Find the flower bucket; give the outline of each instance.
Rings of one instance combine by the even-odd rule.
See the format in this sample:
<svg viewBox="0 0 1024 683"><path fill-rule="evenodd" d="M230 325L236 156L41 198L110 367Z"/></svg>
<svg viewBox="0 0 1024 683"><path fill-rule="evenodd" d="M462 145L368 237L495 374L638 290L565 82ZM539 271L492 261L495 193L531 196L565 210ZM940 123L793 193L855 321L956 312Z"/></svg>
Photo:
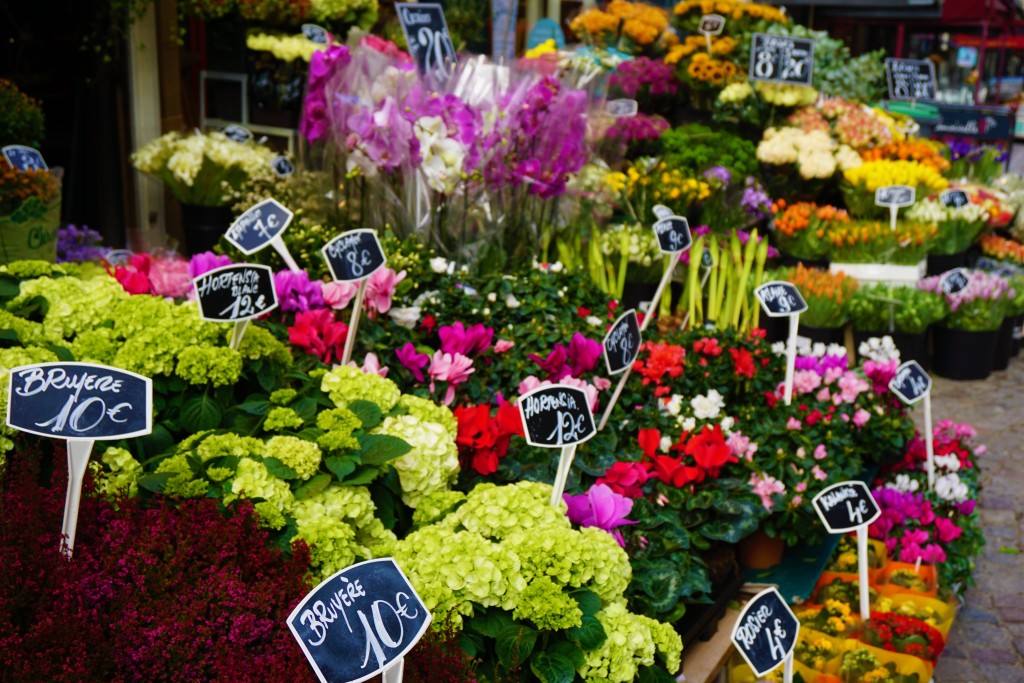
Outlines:
<svg viewBox="0 0 1024 683"><path fill-rule="evenodd" d="M905 592L896 592L890 586L890 593L880 596L872 607L872 611L883 612L892 612L910 616L931 625L942 634L943 638L947 638L956 613L956 607L937 598Z"/></svg>
<svg viewBox="0 0 1024 683"><path fill-rule="evenodd" d="M737 548L737 557L742 565L752 569L766 569L781 563L785 548L785 543L782 538L770 537L764 530L759 529L752 534L740 541Z"/></svg>
<svg viewBox="0 0 1024 683"><path fill-rule="evenodd" d="M61 202L59 195L55 200L46 205L36 197L31 198L21 204L13 213L6 216L0 216L0 263L6 264L14 261L30 259L51 262L56 261L57 234L60 224Z"/></svg>
<svg viewBox="0 0 1024 683"><path fill-rule="evenodd" d="M929 254L927 257L927 268L926 273L928 276L939 275L956 268L966 266L968 252L964 251L956 254L947 255L937 254Z"/></svg>
<svg viewBox="0 0 1024 683"><path fill-rule="evenodd" d="M939 376L955 380L978 380L987 378L992 370L998 335L998 330L984 331L974 331L956 330L936 325L933 329L934 352L933 371Z"/></svg>
<svg viewBox="0 0 1024 683"><path fill-rule="evenodd" d="M883 665L891 663L895 665L896 671L900 674L906 676L917 675L917 680L921 683L930 681L934 668L929 662L913 656L889 651L869 645L854 639L847 639L846 644L846 650L844 654L861 649L865 650L875 657ZM861 683L860 679L843 675L842 680L846 683Z"/></svg>
<svg viewBox="0 0 1024 683"><path fill-rule="evenodd" d="M1013 330L1015 322L1015 317L1006 316L998 331L992 367L993 371L1002 371L1008 368L1013 346Z"/></svg>
<svg viewBox="0 0 1024 683"><path fill-rule="evenodd" d="M183 232L185 239L185 246L189 256L212 250L231 224L233 215L230 208L226 206L213 207L182 204L181 209Z"/></svg>

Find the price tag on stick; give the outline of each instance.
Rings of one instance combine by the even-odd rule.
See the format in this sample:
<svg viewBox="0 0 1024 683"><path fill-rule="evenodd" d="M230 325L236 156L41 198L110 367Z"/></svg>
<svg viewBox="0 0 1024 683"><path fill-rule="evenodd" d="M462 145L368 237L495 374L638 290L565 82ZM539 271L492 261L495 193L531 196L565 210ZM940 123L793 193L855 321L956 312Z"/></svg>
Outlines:
<svg viewBox="0 0 1024 683"><path fill-rule="evenodd" d="M888 207L890 211L890 227L894 232L896 228L897 216L899 208L913 205L915 201L916 190L912 187L903 185L892 185L878 188L875 193L875 203L877 206Z"/></svg>
<svg viewBox="0 0 1024 683"><path fill-rule="evenodd" d="M596 429L586 393L582 389L562 384L556 384L537 388L520 397L518 404L528 445L545 448L562 448L552 493L551 505L557 505L561 498L577 445L586 441L596 434Z"/></svg>
<svg viewBox="0 0 1024 683"><path fill-rule="evenodd" d="M889 384L889 389L905 403L912 406L918 402L923 401L925 420L926 465L929 491L934 490L935 478L934 453L930 391L932 384L931 378L924 370L917 361L911 360L900 365Z"/></svg>
<svg viewBox="0 0 1024 683"><path fill-rule="evenodd" d="M858 545L859 592L861 618L866 620L870 617L868 571L868 526L882 514L866 483L854 480L835 484L825 489L815 496L812 502L816 511L829 533L844 533L856 530Z"/></svg>
<svg viewBox="0 0 1024 683"><path fill-rule="evenodd" d="M18 171L41 170L49 170L40 152L34 148L22 145L9 145L0 148L3 156L10 165Z"/></svg>
<svg viewBox="0 0 1024 683"><path fill-rule="evenodd" d="M368 278L386 264L386 257L375 231L368 229L357 229L342 234L333 239L324 246L322 253L334 279L343 282L359 282L352 313L341 363L346 365L351 358L360 319Z"/></svg>
<svg viewBox="0 0 1024 683"><path fill-rule="evenodd" d="M253 133L247 128L241 125L235 124L231 124L222 129L222 133L229 139L239 143L244 144L252 140L254 137Z"/></svg>
<svg viewBox="0 0 1024 683"><path fill-rule="evenodd" d="M287 177L293 175L295 170L294 164L285 156L277 156L272 160L271 165L272 169L277 176L281 178Z"/></svg>
<svg viewBox="0 0 1024 683"><path fill-rule="evenodd" d="M454 74L458 61L445 19L444 11L441 5L436 3L395 3L396 11L412 57L421 76L442 83L447 82Z"/></svg>
<svg viewBox="0 0 1024 683"><path fill-rule="evenodd" d="M258 317L278 306L272 270L267 265L233 264L209 271L193 280L201 319L215 322L234 322L235 326L230 345L234 349L238 348L250 320Z"/></svg>
<svg viewBox="0 0 1024 683"><path fill-rule="evenodd" d="M784 390L784 400L786 405L791 405L795 369L796 341L798 330L800 313L807 310L808 306L796 286L790 283L781 281L772 281L762 285L754 291L765 313L770 317L789 317L789 325L786 352L786 370Z"/></svg>
<svg viewBox="0 0 1024 683"><path fill-rule="evenodd" d="M971 279L970 271L965 268L959 267L946 272L940 279L940 286L944 294L953 295L960 293L969 286Z"/></svg>
<svg viewBox="0 0 1024 683"><path fill-rule="evenodd" d="M939 196L940 203L945 207L954 209L963 207L970 203L969 196L965 191L957 189L953 189L942 192Z"/></svg>
<svg viewBox="0 0 1024 683"><path fill-rule="evenodd" d="M321 683L360 683L383 672L385 683L400 683L404 658L424 634L431 620L431 615L405 575L392 558L365 561L348 567L324 580L299 603L287 619L287 624Z"/></svg>
<svg viewBox="0 0 1024 683"><path fill-rule="evenodd" d="M70 558L74 546L82 484L94 441L99 440L115 440L148 434L152 431L152 380L138 374L98 364L69 362L49 362L11 368L9 377L6 422L8 427L41 436L66 439L69 477L62 531L62 550Z"/></svg>
<svg viewBox="0 0 1024 683"><path fill-rule="evenodd" d="M246 255L252 254L270 245L275 249L285 262L288 268L294 272L301 271L285 245L281 236L292 220L294 213L270 197L249 208L232 223L224 236L227 240Z"/></svg>
<svg viewBox="0 0 1024 683"><path fill-rule="evenodd" d="M608 403L602 416L598 429L603 430L632 370L633 364L638 356L642 339L642 334L635 309L629 309L616 320L606 335L602 343L606 364L610 375L624 373Z"/></svg>
<svg viewBox="0 0 1024 683"><path fill-rule="evenodd" d="M705 36L706 40L706 45L708 54L712 53L712 36L720 35L723 32L726 21L723 16L716 14L706 14L701 17L698 27L698 32Z"/></svg>
<svg viewBox="0 0 1024 683"><path fill-rule="evenodd" d="M749 69L750 79L757 81L810 86L812 82L814 40L769 34L756 33L753 36Z"/></svg>
<svg viewBox="0 0 1024 683"><path fill-rule="evenodd" d="M304 36L311 42L321 45L328 45L330 42L330 33L324 28L315 24L308 23L301 26L301 30Z"/></svg>
<svg viewBox="0 0 1024 683"><path fill-rule="evenodd" d="M791 683L793 674L793 652L799 631L799 622L775 587L771 587L759 593L745 605L734 626L731 637L732 642L756 675L760 678L780 665L785 663L784 682Z"/></svg>

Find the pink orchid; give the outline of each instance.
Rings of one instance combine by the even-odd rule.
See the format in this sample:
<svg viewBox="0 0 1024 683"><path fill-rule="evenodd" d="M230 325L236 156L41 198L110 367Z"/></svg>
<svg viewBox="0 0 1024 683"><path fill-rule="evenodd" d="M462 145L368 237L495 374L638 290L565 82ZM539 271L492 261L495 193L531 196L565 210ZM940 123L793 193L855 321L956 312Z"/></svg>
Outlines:
<svg viewBox="0 0 1024 683"><path fill-rule="evenodd" d="M425 377L423 371L430 361L430 356L417 352L413 342L408 342L394 352L402 365L411 372L418 382L425 382Z"/></svg>
<svg viewBox="0 0 1024 683"><path fill-rule="evenodd" d="M625 547L625 541L616 527L637 523L626 518L633 506L633 500L615 492L604 484L594 484L585 495L577 495L563 494L563 499L568 506L567 514L570 521L584 527L597 527L609 532L621 546Z"/></svg>
<svg viewBox="0 0 1024 683"><path fill-rule="evenodd" d="M398 273L385 266L379 269L368 278L365 297L366 305L371 317L378 314L387 313L391 306L391 300L396 290L397 286L407 275L405 269Z"/></svg>
<svg viewBox="0 0 1024 683"><path fill-rule="evenodd" d="M443 401L444 405L450 405L454 400L456 387L466 381L475 370L471 359L459 353L449 354L437 350L431 359L428 373L432 380L429 387L431 392L435 392L435 380L446 382L448 386Z"/></svg>
<svg viewBox="0 0 1024 683"><path fill-rule="evenodd" d="M340 310L346 308L357 293L358 285L351 282L347 282L331 281L322 285L321 289L321 293L324 304L336 310Z"/></svg>

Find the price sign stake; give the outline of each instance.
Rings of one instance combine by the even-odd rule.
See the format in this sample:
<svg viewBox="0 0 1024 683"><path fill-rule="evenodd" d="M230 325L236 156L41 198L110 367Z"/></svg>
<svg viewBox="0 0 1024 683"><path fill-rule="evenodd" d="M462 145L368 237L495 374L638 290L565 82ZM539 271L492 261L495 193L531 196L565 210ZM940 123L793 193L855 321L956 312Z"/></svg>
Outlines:
<svg viewBox="0 0 1024 683"><path fill-rule="evenodd" d="M706 39L706 45L708 54L712 53L712 36L720 35L723 32L726 21L723 16L716 14L708 14L702 16L699 23L698 30Z"/></svg>
<svg viewBox="0 0 1024 683"><path fill-rule="evenodd" d="M603 347L606 364L611 375L624 372L602 416L598 429L603 430L631 372L633 364L638 356L642 339L642 335L635 309L629 309L615 321L603 340Z"/></svg>
<svg viewBox="0 0 1024 683"><path fill-rule="evenodd" d="M754 672L756 676L760 677L775 669L780 664L785 664L784 683L792 683L793 671L793 652L799 631L799 622L775 587L760 592L746 604L735 624L731 636L732 642Z"/></svg>
<svg viewBox="0 0 1024 683"><path fill-rule="evenodd" d="M222 129L222 133L229 139L242 144L246 143L252 140L254 137L253 133L247 128L238 124L231 124Z"/></svg>
<svg viewBox="0 0 1024 683"><path fill-rule="evenodd" d="M896 227L898 210L901 207L911 206L914 203L916 191L913 187L901 185L893 185L878 188L875 193L875 204L878 206L888 207L890 212L890 224L891 230L895 231Z"/></svg>
<svg viewBox="0 0 1024 683"><path fill-rule="evenodd" d="M868 526L880 516L881 512L865 482L853 480L835 484L818 493L812 501L815 509L827 530L831 533L844 533L855 530L857 534L858 552L859 586L860 612L863 620L870 619L868 572Z"/></svg>
<svg viewBox="0 0 1024 683"><path fill-rule="evenodd" d="M301 30L304 36L311 42L321 45L328 45L330 41L330 34L326 29L318 25L309 23L301 25Z"/></svg>
<svg viewBox="0 0 1024 683"><path fill-rule="evenodd" d="M669 256L668 263L647 311L643 323L640 328L642 333L647 328L659 308L661 298L670 281L675 267L682 253L690 248L692 241L687 219L679 216L673 215L670 209L661 205L657 205L652 209L658 219L652 227L659 245L660 252Z"/></svg>
<svg viewBox="0 0 1024 683"><path fill-rule="evenodd" d="M812 82L814 40L769 34L755 33L753 37L749 70L750 80L809 86Z"/></svg>
<svg viewBox="0 0 1024 683"><path fill-rule="evenodd" d="M358 289L354 300L352 313L341 363L346 364L350 361L359 324L367 283L370 276L385 265L386 257L375 231L368 229L358 229L343 233L326 244L322 252L334 279L343 282L359 282Z"/></svg>
<svg viewBox="0 0 1024 683"><path fill-rule="evenodd" d="M290 223L295 214L271 197L249 208L228 228L225 237L231 244L247 255L254 253L270 245L276 250L291 271L296 272L301 270L288 250L281 236Z"/></svg>
<svg viewBox="0 0 1024 683"><path fill-rule="evenodd" d="M288 626L321 683L359 683L382 673L385 683L401 683L405 657L424 634L431 620L431 615L405 575L392 558L365 561L352 565L324 580L299 603L287 619Z"/></svg>
<svg viewBox="0 0 1024 683"><path fill-rule="evenodd" d="M926 465L929 492L934 490L935 478L934 453L932 426L932 414L930 396L932 380L917 361L911 360L900 365L889 384L889 389L905 403L911 406L923 400L925 419Z"/></svg>
<svg viewBox="0 0 1024 683"><path fill-rule="evenodd" d="M796 342L800 313L807 310L808 306L797 288L791 283L779 281L772 281L762 285L755 290L755 294L759 300L763 310L770 317L789 317L789 326L786 353L786 370L784 390L784 399L786 406L791 405L795 368Z"/></svg>
<svg viewBox="0 0 1024 683"><path fill-rule="evenodd" d="M908 100L912 102L918 100L935 100L937 91L934 64L931 60L921 60L886 58L885 65L889 97L894 100Z"/></svg>
<svg viewBox="0 0 1024 683"><path fill-rule="evenodd" d="M969 196L965 191L957 189L953 189L942 192L939 196L940 203L945 207L950 208L960 208L969 204Z"/></svg>
<svg viewBox="0 0 1024 683"><path fill-rule="evenodd" d="M69 476L62 530L61 551L70 558L74 547L82 485L94 442L98 440L115 440L148 434L152 431L152 380L138 374L98 364L69 362L49 362L11 368L9 377L6 422L8 427L40 436L66 439Z"/></svg>
<svg viewBox="0 0 1024 683"><path fill-rule="evenodd" d="M596 429L586 393L582 389L562 384L556 384L537 388L520 397L518 404L527 443L533 446L545 448L560 448L561 452L550 503L556 507L561 500L577 446L594 436Z"/></svg>

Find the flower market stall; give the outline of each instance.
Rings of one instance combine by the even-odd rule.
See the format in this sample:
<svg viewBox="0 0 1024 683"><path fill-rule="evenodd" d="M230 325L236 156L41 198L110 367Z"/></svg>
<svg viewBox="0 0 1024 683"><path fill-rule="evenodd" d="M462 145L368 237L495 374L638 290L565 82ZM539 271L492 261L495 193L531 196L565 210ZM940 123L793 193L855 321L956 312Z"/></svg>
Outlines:
<svg viewBox="0 0 1024 683"><path fill-rule="evenodd" d="M301 154L279 154L243 128L165 133L136 151L130 163L163 184L182 205L189 257L168 249L132 254L83 226L46 227L61 185L33 152L43 131L12 84L0 83L20 118L0 129L0 237L39 233L35 251L4 248L0 277L0 546L0 655L6 680L611 681L735 680L925 683L932 678L984 543L976 507L985 452L975 428L931 409L931 378L982 379L1016 361L1024 312L1024 179L1002 173L998 149L921 137L914 121L879 106L886 90L882 54L851 55L841 41L798 25L774 7L730 0L685 0L668 9L616 0L568 22L578 44L562 49L545 42L510 64L467 53L444 59L448 29L367 34L377 11L364 3L186 3L199 19L238 15L265 24L248 35L249 50L302 65ZM746 621L767 588L794 622L788 635ZM835 491L863 491L855 524L831 524L817 501L841 502ZM763 636L772 647L770 667L747 651ZM270 35L267 23L297 32Z"/></svg>

